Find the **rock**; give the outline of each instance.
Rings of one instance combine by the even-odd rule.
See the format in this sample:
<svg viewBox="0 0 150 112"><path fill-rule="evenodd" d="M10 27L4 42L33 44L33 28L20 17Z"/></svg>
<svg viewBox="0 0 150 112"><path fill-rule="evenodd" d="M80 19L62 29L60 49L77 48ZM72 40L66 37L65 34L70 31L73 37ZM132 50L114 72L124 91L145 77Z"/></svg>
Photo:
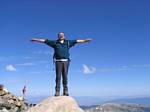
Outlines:
<svg viewBox="0 0 150 112"><path fill-rule="evenodd" d="M50 97L44 100L38 104L34 107L30 108L27 112L85 112L80 108L79 107L76 102L72 97L68 96L59 96L57 97Z"/></svg>
<svg viewBox="0 0 150 112"><path fill-rule="evenodd" d="M0 112L9 112L6 108L2 108L4 109L0 110Z"/></svg>
<svg viewBox="0 0 150 112"><path fill-rule="evenodd" d="M0 90L0 112L25 112L25 110L29 109L27 107L27 103L25 103L25 101L17 97L10 93L11 92L6 91L6 89L2 88Z"/></svg>

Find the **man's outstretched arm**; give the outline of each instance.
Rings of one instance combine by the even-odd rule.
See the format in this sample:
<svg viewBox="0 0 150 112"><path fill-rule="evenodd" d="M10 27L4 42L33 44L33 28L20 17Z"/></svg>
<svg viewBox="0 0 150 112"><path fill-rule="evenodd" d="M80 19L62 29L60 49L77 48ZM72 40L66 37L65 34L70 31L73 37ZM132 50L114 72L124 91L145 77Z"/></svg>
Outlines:
<svg viewBox="0 0 150 112"><path fill-rule="evenodd" d="M77 43L84 43L89 42L93 39L89 38L87 39L77 39Z"/></svg>
<svg viewBox="0 0 150 112"><path fill-rule="evenodd" d="M38 42L43 43L47 40L46 39L40 38L32 38L31 41L34 42Z"/></svg>

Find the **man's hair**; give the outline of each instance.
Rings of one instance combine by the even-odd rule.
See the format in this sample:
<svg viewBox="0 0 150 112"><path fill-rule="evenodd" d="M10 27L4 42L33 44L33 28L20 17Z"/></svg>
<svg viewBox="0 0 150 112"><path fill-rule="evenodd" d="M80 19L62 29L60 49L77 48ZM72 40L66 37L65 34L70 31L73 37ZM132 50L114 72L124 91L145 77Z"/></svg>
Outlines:
<svg viewBox="0 0 150 112"><path fill-rule="evenodd" d="M63 33L65 32L60 32L58 34L58 39L60 34L61 33L65 34Z"/></svg>

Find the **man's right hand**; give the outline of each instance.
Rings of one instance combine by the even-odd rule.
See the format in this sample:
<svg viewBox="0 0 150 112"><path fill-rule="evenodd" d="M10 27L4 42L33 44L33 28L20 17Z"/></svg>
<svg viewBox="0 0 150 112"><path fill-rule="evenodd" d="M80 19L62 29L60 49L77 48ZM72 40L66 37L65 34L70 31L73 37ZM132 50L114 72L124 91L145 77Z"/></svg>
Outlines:
<svg viewBox="0 0 150 112"><path fill-rule="evenodd" d="M33 38L29 41L34 42L36 41L36 38Z"/></svg>
<svg viewBox="0 0 150 112"><path fill-rule="evenodd" d="M38 38L33 38L29 41L34 42L39 42L44 43L46 39Z"/></svg>

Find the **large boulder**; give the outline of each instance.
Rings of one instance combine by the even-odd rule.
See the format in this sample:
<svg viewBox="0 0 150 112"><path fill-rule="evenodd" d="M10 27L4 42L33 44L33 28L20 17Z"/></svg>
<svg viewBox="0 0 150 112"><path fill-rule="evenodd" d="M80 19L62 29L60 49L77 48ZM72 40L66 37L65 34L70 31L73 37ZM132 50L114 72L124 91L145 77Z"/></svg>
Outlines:
<svg viewBox="0 0 150 112"><path fill-rule="evenodd" d="M15 96L6 90L7 89L2 88L1 90L0 88L0 112L25 112L28 108L27 107L27 103L25 103L23 97L22 99Z"/></svg>
<svg viewBox="0 0 150 112"><path fill-rule="evenodd" d="M27 112L84 112L81 108L80 109L76 102L72 97L68 96L59 96L57 97L49 97L38 104L34 107L30 108Z"/></svg>

